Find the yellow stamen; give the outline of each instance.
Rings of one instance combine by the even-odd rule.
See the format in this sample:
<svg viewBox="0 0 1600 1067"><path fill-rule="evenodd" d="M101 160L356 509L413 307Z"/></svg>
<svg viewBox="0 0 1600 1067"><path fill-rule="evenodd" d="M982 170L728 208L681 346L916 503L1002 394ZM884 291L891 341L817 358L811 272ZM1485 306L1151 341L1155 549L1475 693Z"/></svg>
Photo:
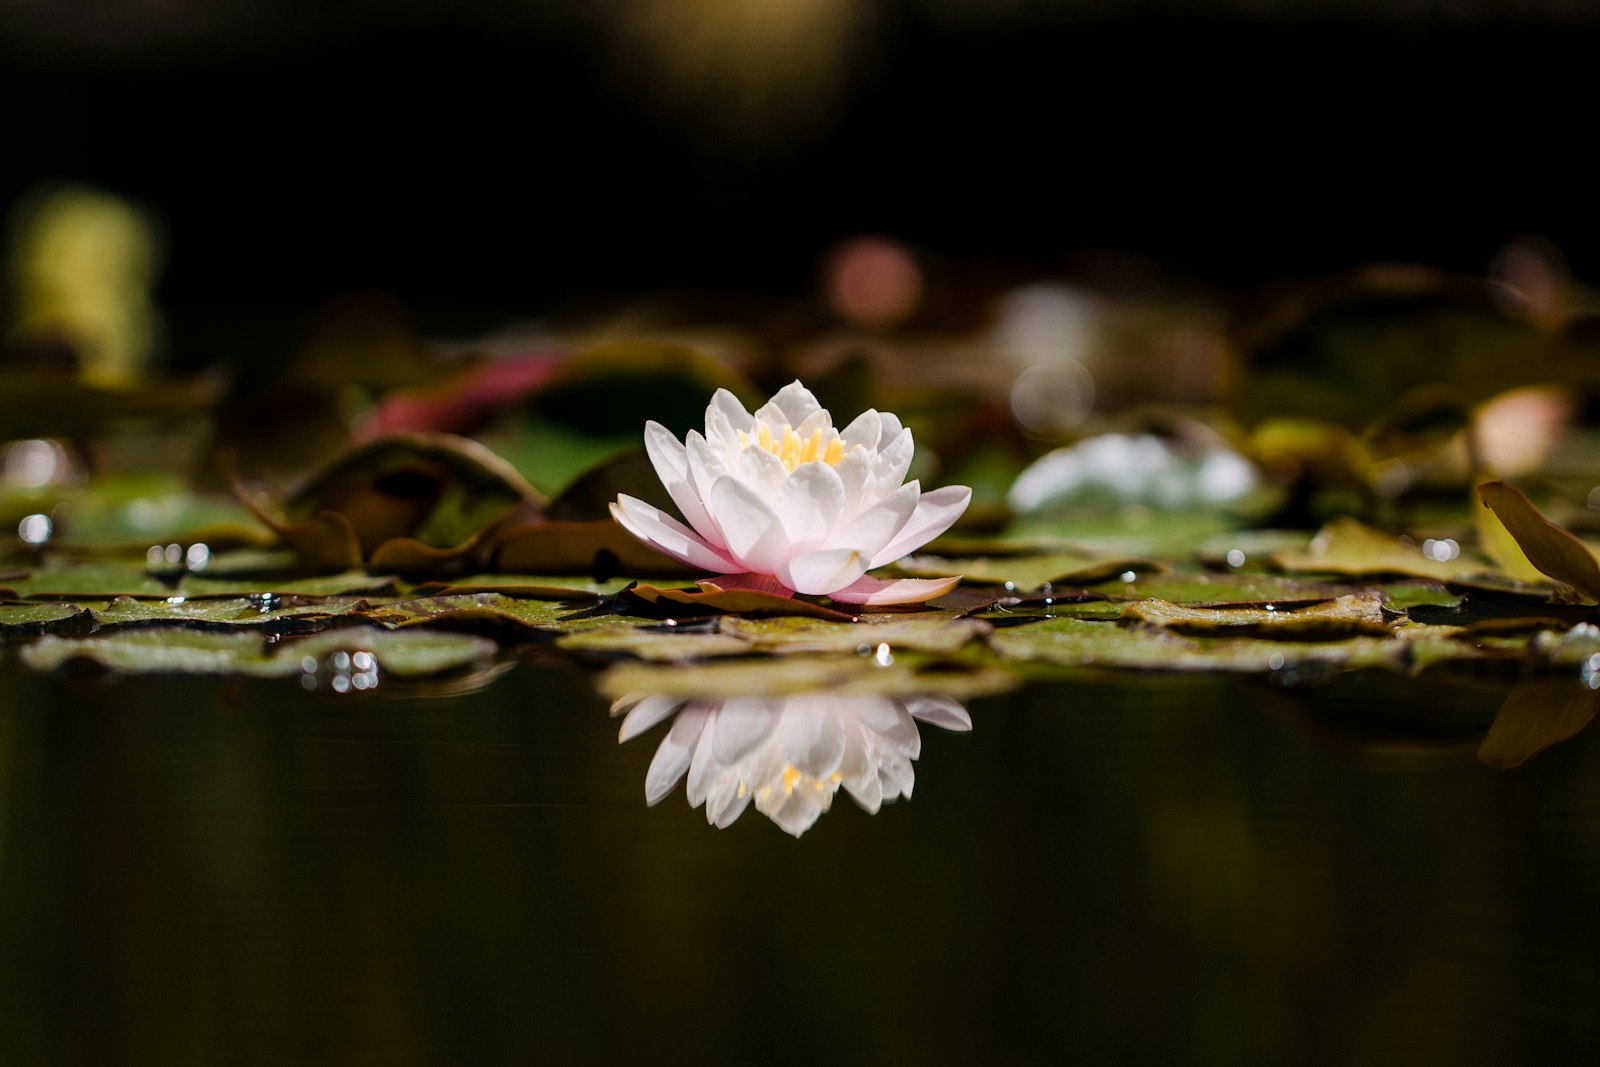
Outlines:
<svg viewBox="0 0 1600 1067"><path fill-rule="evenodd" d="M795 785L803 778L802 774L792 765L786 765L783 772L782 781L785 797L791 794Z"/></svg>
<svg viewBox="0 0 1600 1067"><path fill-rule="evenodd" d="M738 436L741 447L758 447L778 458L790 472L806 462L821 462L834 467L843 459L846 450L842 439L832 430L816 430L807 438L801 438L787 423L776 431L763 421L757 425L756 435L753 440L747 432L739 431Z"/></svg>

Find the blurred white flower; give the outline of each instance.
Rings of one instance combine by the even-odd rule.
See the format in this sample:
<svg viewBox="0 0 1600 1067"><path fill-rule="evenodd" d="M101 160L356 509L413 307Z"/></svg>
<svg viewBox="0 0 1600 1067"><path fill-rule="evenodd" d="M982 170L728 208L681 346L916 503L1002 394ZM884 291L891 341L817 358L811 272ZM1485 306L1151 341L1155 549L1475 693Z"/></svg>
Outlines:
<svg viewBox="0 0 1600 1067"><path fill-rule="evenodd" d="M962 733L971 729L970 715L956 700L940 697L893 698L881 695L847 696L809 694L783 697L687 701L667 696L623 696L612 706L613 715L627 711L619 732L619 742L627 741L677 713L671 728L661 742L646 777L646 799L651 806L663 800L687 773L688 800L693 807L704 804L708 821L722 829L731 824L751 802L789 834L799 838L828 809L841 785L864 810L875 814L883 803L912 795L914 761L921 752L917 719Z"/></svg>
<svg viewBox="0 0 1600 1067"><path fill-rule="evenodd" d="M857 604L917 603L953 589L958 579L889 581L872 578L866 572L907 555L947 529L965 511L972 492L965 486L949 486L924 494L917 481L903 482L913 454L912 435L894 415L868 410L840 431L809 390L797 381L785 387L752 416L728 390L718 390L707 409L705 435L692 431L683 443L659 423L648 422L644 439L651 461L688 525L631 496L621 495L610 509L617 521L637 537L670 556L723 576L713 581L716 587L758 589L787 596L797 592Z"/></svg>

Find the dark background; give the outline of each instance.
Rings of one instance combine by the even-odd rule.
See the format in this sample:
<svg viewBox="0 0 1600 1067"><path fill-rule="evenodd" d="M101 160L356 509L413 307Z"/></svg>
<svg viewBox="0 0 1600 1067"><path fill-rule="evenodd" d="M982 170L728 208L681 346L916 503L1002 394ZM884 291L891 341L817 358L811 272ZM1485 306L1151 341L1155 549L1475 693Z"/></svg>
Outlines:
<svg viewBox="0 0 1600 1067"><path fill-rule="evenodd" d="M1600 24L1566 4L1161 3L961 2L794 2L846 13L843 27L763 53L732 31L710 53L744 76L681 74L688 0L632 4L371 3L335 17L308 1L258 11L243 3L23 0L0 7L0 99L7 101L0 204L47 179L85 180L145 202L165 220L168 252L161 293L179 363L201 364L220 321L299 317L338 293L371 288L395 294L428 330L471 331L592 296L680 286L775 294L812 286L818 255L841 235L887 231L959 264L996 259L1046 271L1081 248L1111 248L1145 254L1207 281L1244 286L1380 260L1413 260L1478 273L1504 241L1527 232L1552 239L1581 276L1598 274L1590 83Z"/></svg>

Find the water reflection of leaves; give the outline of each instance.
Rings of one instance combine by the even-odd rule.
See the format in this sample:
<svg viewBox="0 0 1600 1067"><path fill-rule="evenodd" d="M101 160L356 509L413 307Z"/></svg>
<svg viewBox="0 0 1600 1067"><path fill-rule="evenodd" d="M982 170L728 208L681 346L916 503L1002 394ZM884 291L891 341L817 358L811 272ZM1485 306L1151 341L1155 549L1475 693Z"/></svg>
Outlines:
<svg viewBox="0 0 1600 1067"><path fill-rule="evenodd" d="M919 720L961 733L971 729L970 715L962 705L949 697L813 694L776 697L732 697L716 700L683 699L665 695L624 695L612 705L613 714L625 713L618 739L623 743L672 718L646 775L646 802L657 805L687 776L687 795L691 806L704 805L708 821L722 829L733 823L751 803L791 835L799 838L828 809L841 786L864 810L875 814L883 803L911 796L914 778L912 763L920 754Z"/></svg>
<svg viewBox="0 0 1600 1067"><path fill-rule="evenodd" d="M1513 689L1500 708L1478 752L1479 759L1492 766L1508 769L1518 766L1545 749L1571 738L1587 727L1600 709L1600 692L1590 686L1590 682L1600 680L1595 671L1586 669L1580 683L1564 676L1527 679Z"/></svg>

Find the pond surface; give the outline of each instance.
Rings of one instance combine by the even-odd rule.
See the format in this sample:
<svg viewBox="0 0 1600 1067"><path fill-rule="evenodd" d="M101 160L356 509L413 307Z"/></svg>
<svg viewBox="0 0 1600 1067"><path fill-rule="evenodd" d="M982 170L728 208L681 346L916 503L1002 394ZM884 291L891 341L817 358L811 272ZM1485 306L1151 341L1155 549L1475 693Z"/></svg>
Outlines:
<svg viewBox="0 0 1600 1067"><path fill-rule="evenodd" d="M618 721L580 668L527 662L475 693L411 695L394 686L337 697L287 681L72 680L9 664L0 701L0 1059L7 1063L466 1063L775 1058L849 1062L1517 1063L1573 1061L1600 1036L1600 746L1583 734L1508 772L1480 764L1474 750L1509 687L1350 676L1310 689L1228 677L1090 676L967 701L969 733L922 725L914 793L869 816L844 795L798 840L751 807L723 831L686 802L683 782L649 808L643 783L665 725L619 746Z"/></svg>

